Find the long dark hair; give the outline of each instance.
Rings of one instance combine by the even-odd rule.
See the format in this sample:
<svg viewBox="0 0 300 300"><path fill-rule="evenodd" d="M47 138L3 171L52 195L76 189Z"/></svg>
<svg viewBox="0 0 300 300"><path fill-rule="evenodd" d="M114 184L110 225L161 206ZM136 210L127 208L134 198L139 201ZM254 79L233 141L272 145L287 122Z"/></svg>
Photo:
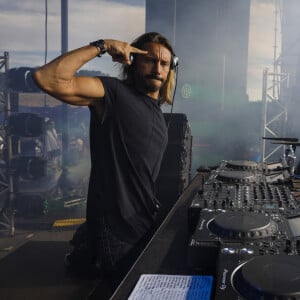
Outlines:
<svg viewBox="0 0 300 300"><path fill-rule="evenodd" d="M171 53L172 57L176 56L175 55L174 51L170 43L167 38L156 32L150 32L144 34L140 36L131 43L132 46L143 50L143 46L147 43L156 43L162 45L168 49ZM170 70L166 81L162 88L161 88L159 92L160 100L161 104L165 103L172 104L173 94L174 89L175 85L175 77L176 75L174 69L170 68ZM131 65L123 65L123 76L126 82L133 83L133 77L135 69L135 60L134 58Z"/></svg>

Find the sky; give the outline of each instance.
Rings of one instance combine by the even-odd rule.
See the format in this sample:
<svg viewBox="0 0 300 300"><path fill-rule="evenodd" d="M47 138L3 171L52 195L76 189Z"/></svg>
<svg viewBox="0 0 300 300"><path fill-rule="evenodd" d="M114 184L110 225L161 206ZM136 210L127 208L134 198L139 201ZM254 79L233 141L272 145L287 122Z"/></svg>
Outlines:
<svg viewBox="0 0 300 300"><path fill-rule="evenodd" d="M109 38L130 41L145 31L145 0L128 0L124 1L102 0L68 0L69 11L68 22L68 46L69 50L80 47L100 38ZM12 1L0 0L0 52L8 51L10 55L10 68L22 66L38 66L43 64L45 60L45 1L39 0L16 0ZM47 62L61 53L61 0L52 0L48 1L47 42ZM85 69L98 69L108 72L118 73L118 69L110 60L109 56L102 56L101 61L93 60L92 65L86 64Z"/></svg>
<svg viewBox="0 0 300 300"><path fill-rule="evenodd" d="M248 73L247 90L250 100L255 101L261 99L262 89L262 75L265 68L271 69L273 64L275 33L274 31L275 27L275 4L276 0L251 0L250 19L248 59ZM278 24L277 39L277 44L276 57L280 56L280 36L281 32Z"/></svg>
<svg viewBox="0 0 300 300"><path fill-rule="evenodd" d="M145 31L145 0L68 0L69 18L68 23L69 35L68 44L69 50L80 47L100 38L110 38L131 41ZM12 1L0 0L0 55L7 50L10 55L10 68L22 66L35 67L43 64L45 60L45 34L46 30L45 21L46 1L36 0L16 0ZM274 6L275 0L252 0L249 39L248 84L248 92L250 100L259 100L261 96L262 76L263 69L271 66L273 62L274 28ZM47 3L48 10L47 33L47 54L46 61L50 60L61 53L61 29L60 0L52 0ZM86 69L99 70L111 75L118 75L119 70L116 64L112 63L109 56L104 56L100 59L95 59L83 67Z"/></svg>

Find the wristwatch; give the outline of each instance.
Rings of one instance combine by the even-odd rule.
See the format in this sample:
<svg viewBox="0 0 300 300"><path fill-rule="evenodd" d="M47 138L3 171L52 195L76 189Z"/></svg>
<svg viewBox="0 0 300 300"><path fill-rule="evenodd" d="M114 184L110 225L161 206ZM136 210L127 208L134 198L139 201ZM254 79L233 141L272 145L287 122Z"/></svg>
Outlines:
<svg viewBox="0 0 300 300"><path fill-rule="evenodd" d="M100 57L108 51L105 48L105 41L102 39L95 41L90 43L90 45L97 47L99 50L99 54L96 56Z"/></svg>

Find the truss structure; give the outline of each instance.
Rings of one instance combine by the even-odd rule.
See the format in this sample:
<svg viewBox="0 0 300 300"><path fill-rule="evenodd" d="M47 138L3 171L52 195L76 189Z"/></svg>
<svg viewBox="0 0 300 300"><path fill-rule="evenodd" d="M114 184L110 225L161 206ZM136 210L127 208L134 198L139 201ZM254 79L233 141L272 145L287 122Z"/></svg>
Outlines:
<svg viewBox="0 0 300 300"><path fill-rule="evenodd" d="M262 103L262 137L285 137L286 129L286 125L288 116L287 111L287 103L281 97L280 88L282 84L288 84L289 76L290 75L282 73L274 72L270 72L267 68L263 72L263 80ZM284 153L284 145L274 145L269 141L262 139L261 146L262 161L274 160L278 160L278 151L282 156ZM270 77L272 78L272 82L270 82Z"/></svg>
<svg viewBox="0 0 300 300"><path fill-rule="evenodd" d="M287 120L288 116L287 109L287 102L281 91L283 86L288 87L289 83L289 74L282 73L280 69L281 63L281 55L277 56L278 40L278 19L282 20L279 15L282 10L282 4L280 0L276 0L275 7L275 16L274 39L273 71L271 73L268 68L263 70L262 95L262 126L261 133L262 137L285 137ZM267 161L278 160L278 158L284 155L284 145L275 145L268 141L262 138L261 145L261 161Z"/></svg>
<svg viewBox="0 0 300 300"><path fill-rule="evenodd" d="M1 107L5 105L7 99L6 98L7 96L5 90L6 92L5 83L6 79L5 79L9 66L9 54L8 52L4 52L4 54L0 56L0 103ZM0 111L1 113L1 108Z"/></svg>
<svg viewBox="0 0 300 300"><path fill-rule="evenodd" d="M5 81L6 83L6 74L8 70L9 66L9 55L8 51L3 53L5 54L0 56L0 154L4 146L4 140L3 133L5 130L4 125L4 121L6 118L7 103L8 103L9 94L5 86L6 86ZM0 158L1 160L1 155ZM1 193L1 188L0 191Z"/></svg>
<svg viewBox="0 0 300 300"><path fill-rule="evenodd" d="M8 206L6 203L0 210L0 231L8 231L12 236L15 233L14 218L15 213L14 208L14 188L15 190L14 178L12 174L7 175L7 183L5 182L2 184L7 184L8 194ZM6 75L9 69L9 53L4 51L4 55L0 57L0 100L1 106L0 113L4 116L1 116L3 120L3 124L0 125L4 132L5 127L4 124L8 118L11 112L10 107L10 92L5 83L6 81ZM11 137L6 135L3 140L6 142L6 146L8 157L8 166L6 166L7 171L10 167L10 163L12 155L12 142Z"/></svg>

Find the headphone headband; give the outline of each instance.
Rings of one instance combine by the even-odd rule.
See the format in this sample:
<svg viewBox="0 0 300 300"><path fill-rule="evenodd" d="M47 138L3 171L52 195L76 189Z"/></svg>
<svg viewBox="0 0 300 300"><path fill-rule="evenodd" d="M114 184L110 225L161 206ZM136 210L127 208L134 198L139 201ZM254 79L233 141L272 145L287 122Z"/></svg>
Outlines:
<svg viewBox="0 0 300 300"><path fill-rule="evenodd" d="M176 55L172 55L170 64L170 68L171 70L175 70L178 66L178 63L179 59ZM133 54L131 54L130 57L131 62L133 62L135 55Z"/></svg>

